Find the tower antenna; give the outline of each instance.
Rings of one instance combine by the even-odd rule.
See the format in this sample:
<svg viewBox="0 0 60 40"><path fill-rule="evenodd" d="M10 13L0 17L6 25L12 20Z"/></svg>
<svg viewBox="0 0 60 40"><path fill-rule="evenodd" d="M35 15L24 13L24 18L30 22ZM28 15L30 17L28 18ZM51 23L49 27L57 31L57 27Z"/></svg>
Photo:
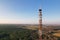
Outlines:
<svg viewBox="0 0 60 40"><path fill-rule="evenodd" d="M39 34L39 40L42 40L42 9L40 7L39 12L39 30L38 28L39 32L38 30Z"/></svg>

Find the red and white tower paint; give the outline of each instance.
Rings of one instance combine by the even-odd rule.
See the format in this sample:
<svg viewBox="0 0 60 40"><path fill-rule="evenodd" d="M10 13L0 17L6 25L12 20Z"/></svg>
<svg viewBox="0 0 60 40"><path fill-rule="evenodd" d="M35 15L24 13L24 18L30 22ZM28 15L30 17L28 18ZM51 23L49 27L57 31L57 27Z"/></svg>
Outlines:
<svg viewBox="0 0 60 40"><path fill-rule="evenodd" d="M39 34L39 40L42 40L42 9L39 9L39 30L38 28L39 32L38 30Z"/></svg>

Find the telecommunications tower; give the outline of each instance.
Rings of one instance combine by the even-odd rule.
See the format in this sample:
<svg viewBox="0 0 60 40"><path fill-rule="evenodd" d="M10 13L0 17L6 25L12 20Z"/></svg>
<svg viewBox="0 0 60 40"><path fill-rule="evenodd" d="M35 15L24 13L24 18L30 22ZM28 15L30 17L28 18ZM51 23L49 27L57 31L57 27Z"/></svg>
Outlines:
<svg viewBox="0 0 60 40"><path fill-rule="evenodd" d="M39 40L42 40L42 9L39 9L39 27L38 31L39 35Z"/></svg>

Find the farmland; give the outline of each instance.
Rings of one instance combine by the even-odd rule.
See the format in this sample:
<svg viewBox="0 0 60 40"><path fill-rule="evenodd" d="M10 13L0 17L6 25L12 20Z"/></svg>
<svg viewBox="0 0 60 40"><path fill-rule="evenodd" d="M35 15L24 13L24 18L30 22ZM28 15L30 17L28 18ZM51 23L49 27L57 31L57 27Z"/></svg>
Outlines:
<svg viewBox="0 0 60 40"><path fill-rule="evenodd" d="M37 29L38 29L38 25L27 25L27 24L24 25L24 24L0 24L0 40L38 40L40 38L38 37L38 30ZM58 40L60 40L60 36L59 35L60 35L59 33L60 32L60 30L54 30L52 31L52 29L49 30L52 31L51 33L46 33L47 31L49 32L48 30L49 28L48 27L42 31L45 31L45 32L43 32L43 35L42 35L43 37L48 37L49 36L50 39L52 37L52 40L53 38L57 38ZM46 33L46 34L45 33ZM49 39L48 40L49 40Z"/></svg>

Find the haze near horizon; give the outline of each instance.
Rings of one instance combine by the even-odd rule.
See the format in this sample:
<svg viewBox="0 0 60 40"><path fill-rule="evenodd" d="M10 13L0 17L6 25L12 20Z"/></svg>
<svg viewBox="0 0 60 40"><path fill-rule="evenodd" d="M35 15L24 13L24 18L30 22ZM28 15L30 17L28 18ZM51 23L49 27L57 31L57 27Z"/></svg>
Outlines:
<svg viewBox="0 0 60 40"><path fill-rule="evenodd" d="M40 7L40 4L42 6L43 20L43 24L60 24L60 7L59 3L60 5L60 0L0 0L0 24L38 24L39 18L38 20L38 15L39 11L38 11Z"/></svg>

